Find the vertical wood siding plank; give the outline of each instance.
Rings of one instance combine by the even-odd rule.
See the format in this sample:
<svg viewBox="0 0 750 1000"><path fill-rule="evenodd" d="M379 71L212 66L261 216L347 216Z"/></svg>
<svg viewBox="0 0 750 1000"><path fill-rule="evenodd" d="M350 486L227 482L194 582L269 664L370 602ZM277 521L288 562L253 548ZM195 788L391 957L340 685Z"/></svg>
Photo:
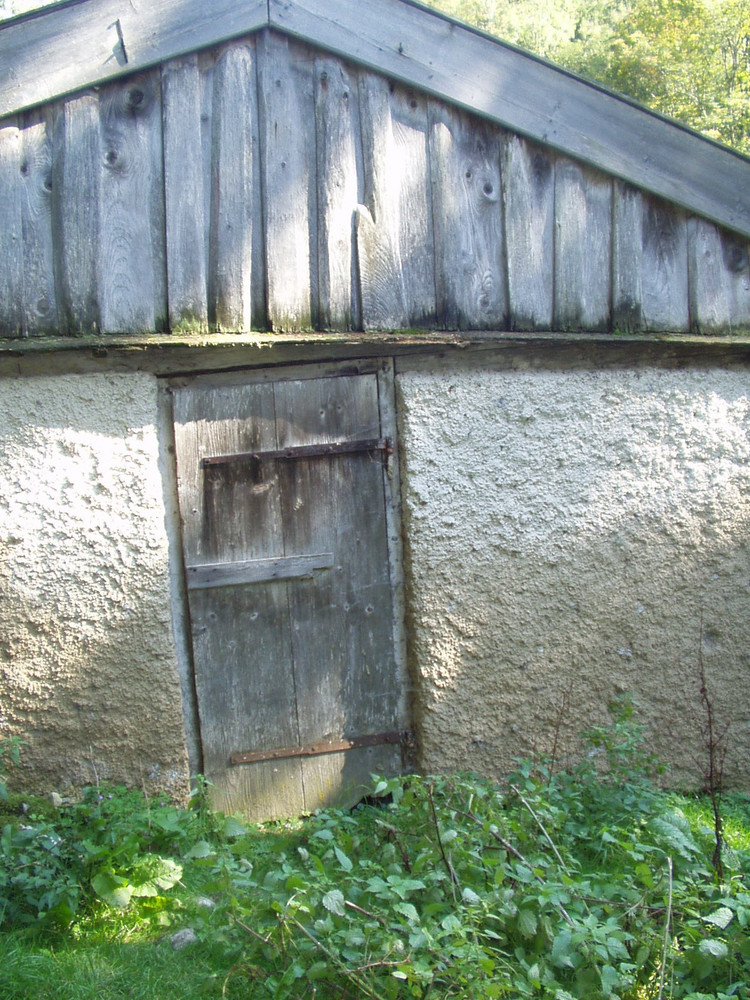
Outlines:
<svg viewBox="0 0 750 1000"><path fill-rule="evenodd" d="M102 154L100 225L99 281L102 331L106 333L149 333L166 327L166 267L164 245L163 183L162 166L162 118L158 70L109 85L100 95Z"/></svg>
<svg viewBox="0 0 750 1000"><path fill-rule="evenodd" d="M504 193L505 229L508 275L509 318L511 327L518 330L551 329L553 314L553 239L555 162L549 152L517 136L507 135L503 143L501 168Z"/></svg>
<svg viewBox="0 0 750 1000"><path fill-rule="evenodd" d="M254 58L248 45L236 45L227 49L218 59L213 76L213 126L211 188L212 195L209 262L209 321L220 331L248 332L252 327L253 306L252 301L253 226L255 190L253 170L257 138L257 114Z"/></svg>
<svg viewBox="0 0 750 1000"><path fill-rule="evenodd" d="M99 222L101 163L99 102L96 94L86 94L64 101L56 122L53 143L53 174L52 211L59 309L66 334L92 334L100 331L100 317L97 285L99 248Z"/></svg>
<svg viewBox="0 0 750 1000"><path fill-rule="evenodd" d="M643 250L642 265L643 321L645 329L651 331L688 331L689 322L687 220L682 210L647 196L643 198Z"/></svg>
<svg viewBox="0 0 750 1000"><path fill-rule="evenodd" d="M317 290L315 174L315 126L312 60L305 49L284 37L266 32L257 41L261 151L263 162L263 180L269 323L272 329L289 331L311 329L317 320Z"/></svg>
<svg viewBox="0 0 750 1000"><path fill-rule="evenodd" d="M613 327L618 330L687 331L689 322L688 297L687 227L685 213L616 180L614 189L613 230Z"/></svg>
<svg viewBox="0 0 750 1000"><path fill-rule="evenodd" d="M339 60L320 56L315 62L315 96L318 191L318 257L320 309L320 324L323 329L340 330L358 329L361 325L361 312L356 261L354 223L357 206L361 200L358 164L359 121L357 79Z"/></svg>
<svg viewBox="0 0 750 1000"><path fill-rule="evenodd" d="M507 289L501 205L502 195L500 172L500 133L497 128L469 118L464 114L441 103L430 101L430 153L436 256L437 313L439 325L450 329L504 329L507 321Z"/></svg>
<svg viewBox="0 0 750 1000"><path fill-rule="evenodd" d="M202 84L197 57L192 56L170 62L162 69L164 156L168 301L170 329L206 330L208 322L207 289L206 232L202 129Z"/></svg>
<svg viewBox="0 0 750 1000"><path fill-rule="evenodd" d="M436 317L435 282L435 257L429 170L426 97L395 86L371 73L360 76L360 102L363 142L363 167L365 178L365 205L359 207L357 218L357 239L362 291L364 329L393 329L433 325Z"/></svg>
<svg viewBox="0 0 750 1000"><path fill-rule="evenodd" d="M23 333L23 235L21 209L22 200L21 139L16 120L10 119L0 124L0 218L0 250L2 254L2 265L0 269L0 337L19 338Z"/></svg>
<svg viewBox="0 0 750 1000"><path fill-rule="evenodd" d="M724 233L714 224L702 219L692 218L688 222L689 278L691 325L702 333L730 332L750 326L750 266L747 242Z"/></svg>
<svg viewBox="0 0 750 1000"><path fill-rule="evenodd" d="M22 137L22 153L21 174L23 178L24 195L22 201L24 276L24 325L27 336L58 334L58 314L55 284L51 205L52 197L52 107L31 111L26 115Z"/></svg>
<svg viewBox="0 0 750 1000"><path fill-rule="evenodd" d="M253 201L251 282L252 324L255 329L265 330L269 327L267 295L268 291L264 223L263 176L263 162L260 132L260 107L257 48L253 41L254 72L252 82L253 92L252 99L255 112L254 134L253 183L254 196Z"/></svg>
<svg viewBox="0 0 750 1000"><path fill-rule="evenodd" d="M569 160L558 159L555 173L555 257L554 290L555 302L554 325L561 330L605 331L610 326L611 296L612 216L612 181L594 173Z"/></svg>
<svg viewBox="0 0 750 1000"><path fill-rule="evenodd" d="M408 326L408 297L401 258L399 231L400 227L398 199L392 196L397 179L389 180L389 170L396 170L388 88L386 81L365 72L360 76L359 87L363 149L363 168L367 203L358 207L356 218L356 231L362 302L362 323L364 329L396 329Z"/></svg>
<svg viewBox="0 0 750 1000"><path fill-rule="evenodd" d="M643 329L643 293L642 280L643 258L643 196L640 191L622 182L615 181L613 195L612 319L614 329L625 332L639 331Z"/></svg>

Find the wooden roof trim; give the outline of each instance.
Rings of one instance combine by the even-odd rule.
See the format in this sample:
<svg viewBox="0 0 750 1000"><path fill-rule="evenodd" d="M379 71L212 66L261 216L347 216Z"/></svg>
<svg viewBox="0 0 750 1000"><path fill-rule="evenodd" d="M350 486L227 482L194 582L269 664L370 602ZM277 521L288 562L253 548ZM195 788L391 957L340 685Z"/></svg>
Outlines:
<svg viewBox="0 0 750 1000"><path fill-rule="evenodd" d="M65 94L269 26L460 106L664 198L750 238L750 160L648 110L531 55L408 0L153 0L137 3L120 0L73 0L0 25L0 117Z"/></svg>
<svg viewBox="0 0 750 1000"><path fill-rule="evenodd" d="M268 25L268 0L70 0L0 23L0 118L73 92L254 31Z"/></svg>

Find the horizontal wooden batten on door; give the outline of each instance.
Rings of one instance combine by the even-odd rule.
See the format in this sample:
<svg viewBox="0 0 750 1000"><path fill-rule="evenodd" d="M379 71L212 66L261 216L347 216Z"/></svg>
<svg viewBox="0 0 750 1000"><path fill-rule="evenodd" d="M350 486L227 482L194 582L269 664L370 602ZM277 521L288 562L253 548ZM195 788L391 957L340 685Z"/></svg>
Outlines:
<svg viewBox="0 0 750 1000"><path fill-rule="evenodd" d="M233 586L286 580L305 579L312 578L315 573L332 568L334 563L333 553L320 553L316 554L211 564L200 564L185 567L188 590L208 589L214 587Z"/></svg>

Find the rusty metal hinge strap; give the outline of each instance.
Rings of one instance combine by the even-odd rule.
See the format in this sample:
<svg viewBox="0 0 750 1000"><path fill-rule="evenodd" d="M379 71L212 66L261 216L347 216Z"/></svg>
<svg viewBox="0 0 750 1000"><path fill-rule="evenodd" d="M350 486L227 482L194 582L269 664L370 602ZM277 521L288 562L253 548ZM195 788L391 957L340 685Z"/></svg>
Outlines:
<svg viewBox="0 0 750 1000"><path fill-rule="evenodd" d="M393 731L385 733L356 737L334 741L322 741L296 747L277 748L265 751L249 752L235 752L230 755L230 764L235 765L298 757L316 756L345 751L357 748L389 744L410 746L413 742L413 734L408 731Z"/></svg>
<svg viewBox="0 0 750 1000"><path fill-rule="evenodd" d="M388 438L375 438L333 443L326 443L289 447L280 449L202 457L200 464L203 468L233 463L275 459L302 459L356 453L381 451L390 454L393 449L392 441Z"/></svg>

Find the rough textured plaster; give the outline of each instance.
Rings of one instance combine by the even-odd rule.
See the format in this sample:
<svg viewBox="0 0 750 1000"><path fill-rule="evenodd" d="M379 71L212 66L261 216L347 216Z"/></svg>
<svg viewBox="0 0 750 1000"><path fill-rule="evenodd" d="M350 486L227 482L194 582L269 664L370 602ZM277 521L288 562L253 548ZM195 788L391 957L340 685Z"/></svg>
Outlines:
<svg viewBox="0 0 750 1000"><path fill-rule="evenodd" d="M750 644L748 523L750 519L750 372L733 370L653 370L504 372L404 373L398 379L405 521L410 575L409 620L412 665L416 675L422 764L426 769L469 768L498 777L512 768L514 758L551 750L559 719L562 756L575 752L580 729L607 720L606 704L617 692L634 692L654 750L672 766L668 778L675 784L700 782L701 716L696 673L703 616L703 657L720 720L731 724L727 782L750 789Z"/></svg>
<svg viewBox="0 0 750 1000"><path fill-rule="evenodd" d="M186 789L187 763L180 691L171 625L168 556L158 452L156 379L142 375L92 375L0 381L0 433L2 437L0 499L0 724L3 732L19 732L25 740L21 778L27 789L42 792L107 779L158 786L180 796Z"/></svg>

